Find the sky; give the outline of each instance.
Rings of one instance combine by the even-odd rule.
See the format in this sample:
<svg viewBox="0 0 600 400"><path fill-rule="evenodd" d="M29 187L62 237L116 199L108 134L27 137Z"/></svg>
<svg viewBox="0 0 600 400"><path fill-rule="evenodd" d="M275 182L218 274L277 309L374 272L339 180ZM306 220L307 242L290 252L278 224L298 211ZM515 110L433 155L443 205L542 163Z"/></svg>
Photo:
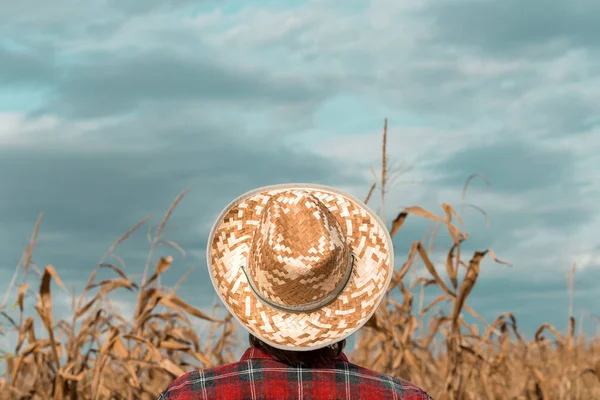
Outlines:
<svg viewBox="0 0 600 400"><path fill-rule="evenodd" d="M514 312L523 331L530 336L545 321L564 329L569 311L564 271L577 264L574 310L584 332L596 333L597 296L600 286L600 157L600 23L600 3L595 0L424 0L206 1L60 0L0 0L0 237L0 289L6 289L40 212L44 214L33 262L40 267L52 264L68 287L80 290L95 265L115 239L152 212L156 218L117 249L129 275L140 278L148 254L147 229L155 225L181 190L191 188L171 218L165 237L184 247L185 254L163 246L157 254L174 256L173 266L162 282L173 285L189 268L196 267L178 292L185 301L207 310L216 300L206 271L205 248L210 227L224 205L247 190L274 183L309 182L334 186L364 199L381 159L381 134L384 118L389 120L388 153L394 164L409 169L385 197L387 223L406 206L419 205L441 216L443 201L460 208L462 188L469 174L484 174L490 185L477 178L470 184L465 201L486 211L489 221L473 207L464 208L465 253L490 248L511 267L486 261L468 303L490 321L503 312ZM411 217L395 238L397 265L403 263L412 242L423 238L430 224ZM432 259L443 266L448 240L441 235ZM57 314L68 315L68 296L58 290ZM131 312L133 297L117 293L115 302ZM30 278L32 299L37 289L34 275ZM380 199L376 194L371 203L377 209Z"/></svg>

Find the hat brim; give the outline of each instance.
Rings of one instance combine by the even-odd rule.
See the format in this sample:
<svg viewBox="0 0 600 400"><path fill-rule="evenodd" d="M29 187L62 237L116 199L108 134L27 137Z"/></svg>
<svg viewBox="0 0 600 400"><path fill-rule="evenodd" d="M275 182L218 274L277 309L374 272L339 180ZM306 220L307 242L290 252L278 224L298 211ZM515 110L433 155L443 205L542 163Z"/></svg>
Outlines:
<svg viewBox="0 0 600 400"><path fill-rule="evenodd" d="M393 274L394 256L391 238L387 229L378 216L360 200L327 186L308 184L283 184L263 187L247 192L230 203L220 214L213 227L208 238L207 257L209 275L219 297L228 310L246 330L264 342L278 349L300 351L309 351L327 346L350 336L366 323L376 310L386 293ZM338 220L355 258L352 274L345 288L334 301L317 310L309 312L286 312L263 304L251 289L242 268L246 265L254 232L260 220L261 212L269 198L274 194L286 190L297 190L308 192L320 200Z"/></svg>

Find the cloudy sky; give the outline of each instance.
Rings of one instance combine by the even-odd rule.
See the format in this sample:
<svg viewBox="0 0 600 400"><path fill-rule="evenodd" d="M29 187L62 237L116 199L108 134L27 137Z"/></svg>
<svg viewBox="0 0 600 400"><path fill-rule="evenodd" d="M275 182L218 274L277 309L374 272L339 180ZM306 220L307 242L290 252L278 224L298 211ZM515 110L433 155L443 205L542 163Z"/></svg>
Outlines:
<svg viewBox="0 0 600 400"><path fill-rule="evenodd" d="M486 210L492 223L487 227L483 216L470 207L465 210L465 229L471 233L466 250L491 249L513 264L512 268L486 262L469 303L490 320L501 312L512 311L528 334L545 320L564 328L568 311L564 271L577 261L576 316L600 313L593 299L600 289L600 240L598 233L600 192L600 23L600 3L595 0L427 0L385 1L381 0L155 1L0 0L0 219L0 279L4 289L27 243L38 213L45 212L34 260L37 265L53 264L67 285L79 289L110 243L149 213L156 213L155 224L183 188L191 189L174 214L166 236L186 248L185 256L165 248L176 259L165 283L172 284L191 267L197 267L179 292L186 301L207 308L214 300L203 257L210 225L223 206L242 192L267 184L300 181L333 185L363 198L373 180L369 168L379 164L381 127L389 117L389 157L412 168L389 193L386 207L389 220L404 207L418 204L439 214L442 201L459 206L463 182L472 173L484 173L491 185L474 179L466 200ZM142 273L147 248L145 227L118 251L131 275ZM402 262L412 241L421 239L429 225L412 218L396 238L398 262ZM583 326L588 333L596 332L595 321L586 315ZM443 237L433 260L444 261Z"/></svg>

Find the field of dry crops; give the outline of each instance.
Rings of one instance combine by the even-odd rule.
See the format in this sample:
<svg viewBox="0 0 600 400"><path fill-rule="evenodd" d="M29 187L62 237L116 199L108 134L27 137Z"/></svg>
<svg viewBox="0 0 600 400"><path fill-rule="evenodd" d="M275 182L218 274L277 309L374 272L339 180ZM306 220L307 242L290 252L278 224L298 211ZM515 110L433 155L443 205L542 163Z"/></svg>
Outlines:
<svg viewBox="0 0 600 400"><path fill-rule="evenodd" d="M571 318L568 331L561 333L550 325L542 324L531 341L521 335L515 317L507 312L493 321L485 321L468 303L469 295L479 276L481 261L486 257L503 264L490 249L465 255L460 248L466 239L459 213L450 205L442 204L441 217L418 207L405 208L395 219L389 230L393 236L398 232L407 218L425 218L432 221L432 228L425 240L414 242L407 260L399 260L388 295L379 310L357 336L354 350L349 354L352 361L364 366L409 380L428 391L436 399L600 399L600 339L588 339L575 335L575 320ZM67 319L55 320L52 301L54 290L65 289L56 268L47 265L42 271L30 262L39 225L39 219L30 243L18 268L26 277L31 272L39 275L39 289L24 283L18 285L14 307L5 300L0 311L3 317L2 335L18 335L17 345L4 354L5 372L0 381L0 399L156 399L163 388L174 378L193 368L204 368L234 361L234 349L247 338L239 332L230 316L217 320L188 304L177 295L177 286L168 289L161 284L161 276L169 272L172 257L160 257L152 271L149 264L139 283L130 279L122 266L109 263L118 246L147 221L142 221L116 241L91 274L83 292L73 296L73 314ZM110 293L129 289L138 295L134 315L121 315L107 306ZM446 230L454 242L446 252L445 272L431 261L432 243L439 229ZM383 200L391 173L387 170L386 137L384 129L383 160L380 179L371 188L365 201L369 201L375 189L380 190ZM149 259L153 259L154 250L162 241L163 228L183 194L177 198L152 236ZM423 289L429 286L437 286L442 294L429 304L424 304ZM193 326L193 320L202 319L210 328L206 338L200 339ZM423 265L429 275L408 281L409 272L419 264ZM465 314L477 318L485 328L483 332L464 321ZM446 315L434 315L433 310L446 303L451 311ZM34 289L38 294L36 304L28 304L25 294ZM98 280L100 270L107 270L115 276L111 279Z"/></svg>

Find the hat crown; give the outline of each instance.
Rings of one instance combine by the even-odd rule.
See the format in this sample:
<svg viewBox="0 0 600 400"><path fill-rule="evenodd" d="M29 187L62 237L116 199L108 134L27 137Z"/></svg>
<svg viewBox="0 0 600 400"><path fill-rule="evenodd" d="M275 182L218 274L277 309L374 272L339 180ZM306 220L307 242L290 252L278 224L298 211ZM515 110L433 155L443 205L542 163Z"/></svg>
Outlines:
<svg viewBox="0 0 600 400"><path fill-rule="evenodd" d="M262 298L274 304L289 308L308 306L315 303L319 306L329 298L333 299L339 292L340 286L345 284L349 271L350 251L344 232L337 219L319 199L307 192L297 190L280 192L271 197L263 209L260 221L253 238L247 269L255 291Z"/></svg>

